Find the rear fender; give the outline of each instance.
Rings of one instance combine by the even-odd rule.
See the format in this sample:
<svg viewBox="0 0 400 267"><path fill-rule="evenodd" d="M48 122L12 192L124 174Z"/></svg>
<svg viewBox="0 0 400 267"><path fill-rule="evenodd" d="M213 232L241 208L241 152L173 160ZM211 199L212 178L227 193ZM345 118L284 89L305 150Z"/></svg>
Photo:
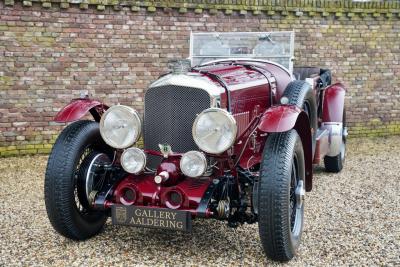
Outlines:
<svg viewBox="0 0 400 267"><path fill-rule="evenodd" d="M345 97L345 89L342 83L337 83L332 85L325 89L323 105L322 118L322 122L342 122L343 118L344 103Z"/></svg>
<svg viewBox="0 0 400 267"><path fill-rule="evenodd" d="M55 117L53 121L60 122L70 122L78 120L85 116L89 112L93 117L95 121L99 122L102 114L110 107L98 101L85 98L80 99L73 99L68 105L61 109Z"/></svg>
<svg viewBox="0 0 400 267"><path fill-rule="evenodd" d="M299 135L302 142L305 159L305 169L306 175L305 180L306 190L307 192L311 191L312 187L312 177L313 173L312 156L312 136L308 117L306 113L297 107L292 105L278 105L270 108L264 113L259 124L258 129L259 131L267 133L276 133L285 132L290 130L294 128Z"/></svg>
<svg viewBox="0 0 400 267"><path fill-rule="evenodd" d="M345 97L345 89L342 83L337 83L328 87L325 91L323 105L321 129L329 131L329 149L327 155L332 157L337 156L340 152L343 140L342 138L343 134L348 134L343 132L343 116Z"/></svg>

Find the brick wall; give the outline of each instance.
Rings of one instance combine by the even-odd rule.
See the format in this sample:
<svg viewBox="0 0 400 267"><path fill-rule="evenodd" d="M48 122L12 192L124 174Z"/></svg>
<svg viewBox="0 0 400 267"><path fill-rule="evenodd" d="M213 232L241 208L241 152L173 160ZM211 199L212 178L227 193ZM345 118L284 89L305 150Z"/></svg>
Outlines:
<svg viewBox="0 0 400 267"><path fill-rule="evenodd" d="M395 1L356 3L349 1L267 1L262 5L252 1L250 6L209 4L190 3L136 2L132 4L116 1L74 1L79 4L30 1L0 0L0 156L42 152L48 152L62 126L51 121L54 115L83 89L88 90L92 96L109 104L122 103L142 110L144 93L150 82L166 71L166 63L169 59L188 57L190 31L261 31L292 30L296 32L295 65L312 65L331 68L337 79L343 81L348 87L347 100L347 112L350 134L357 136L400 134L400 4Z"/></svg>

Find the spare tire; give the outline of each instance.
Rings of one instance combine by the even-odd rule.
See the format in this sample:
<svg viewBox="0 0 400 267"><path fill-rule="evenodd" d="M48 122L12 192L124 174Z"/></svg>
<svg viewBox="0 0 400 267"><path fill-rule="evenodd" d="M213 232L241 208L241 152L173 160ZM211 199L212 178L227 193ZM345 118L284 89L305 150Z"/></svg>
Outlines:
<svg viewBox="0 0 400 267"><path fill-rule="evenodd" d="M296 80L289 83L284 92L281 98L286 97L288 100L288 104L294 105L298 107L307 113L310 123L310 127L312 135L312 154L314 159L315 148L316 146L316 136L318 124L317 113L317 107L316 98L313 89L310 84L304 81L300 80Z"/></svg>

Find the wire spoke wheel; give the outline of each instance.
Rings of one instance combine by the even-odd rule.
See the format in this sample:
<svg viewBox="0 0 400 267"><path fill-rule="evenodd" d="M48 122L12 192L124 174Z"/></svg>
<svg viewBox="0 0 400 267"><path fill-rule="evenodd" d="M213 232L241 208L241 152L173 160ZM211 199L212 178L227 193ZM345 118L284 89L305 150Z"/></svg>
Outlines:
<svg viewBox="0 0 400 267"><path fill-rule="evenodd" d="M258 204L259 228L260 238L265 252L271 259L279 261L287 261L293 258L299 246L302 233L304 216L305 174L305 167L303 147L299 136L295 130L292 130L284 133L271 134L268 138L264 149L260 175L260 180L258 194Z"/></svg>
<svg viewBox="0 0 400 267"><path fill-rule="evenodd" d="M290 219L291 231L293 238L298 238L302 229L304 208L303 210L305 190L304 187L304 183L299 172L299 166L298 159L296 155L294 155L291 171L290 192L290 215L289 213Z"/></svg>
<svg viewBox="0 0 400 267"><path fill-rule="evenodd" d="M74 190L74 197L76 208L80 214L84 215L87 214L87 207L84 206L82 202L83 202L81 194L79 194L79 188L80 184L79 181L80 175L82 171L81 168L82 164L87 157L94 151L91 147L86 147L88 148L85 148L82 154L79 159L74 175L74 184L73 182Z"/></svg>
<svg viewBox="0 0 400 267"><path fill-rule="evenodd" d="M105 155L107 165L110 161L107 155L113 150L105 144L100 135L98 123L93 121L77 121L67 126L61 133L57 139L50 154L46 171L45 184L45 200L47 213L50 221L55 230L64 236L72 239L81 240L89 238L97 234L102 229L107 217L104 211L93 210L88 197L91 191L102 187L102 175L97 175L97 162L95 160L98 155Z"/></svg>

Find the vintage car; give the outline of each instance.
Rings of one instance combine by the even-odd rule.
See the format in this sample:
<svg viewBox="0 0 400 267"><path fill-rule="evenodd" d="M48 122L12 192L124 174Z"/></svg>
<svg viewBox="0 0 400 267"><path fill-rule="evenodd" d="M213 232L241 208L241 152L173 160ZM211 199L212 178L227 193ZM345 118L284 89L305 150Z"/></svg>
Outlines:
<svg viewBox="0 0 400 267"><path fill-rule="evenodd" d="M306 67L293 67L293 32L252 33L191 33L190 59L173 61L170 72L160 77L149 86L144 98L144 112L140 115L132 106L118 105L109 106L86 96L73 100L56 115L55 122L72 122L60 134L49 157L45 178L45 200L48 216L52 225L61 235L76 240L88 239L101 231L108 217L116 224L184 231L191 231L192 219L202 218L226 221L228 226L236 227L245 223L258 223L260 239L266 255L273 260L288 261L294 256L299 246L303 228L305 193L313 188L313 166L323 160L327 172L338 172L342 170L345 158L346 135L344 100L345 88L341 83L331 84L330 70ZM93 120L82 120L88 112L93 116Z"/></svg>

